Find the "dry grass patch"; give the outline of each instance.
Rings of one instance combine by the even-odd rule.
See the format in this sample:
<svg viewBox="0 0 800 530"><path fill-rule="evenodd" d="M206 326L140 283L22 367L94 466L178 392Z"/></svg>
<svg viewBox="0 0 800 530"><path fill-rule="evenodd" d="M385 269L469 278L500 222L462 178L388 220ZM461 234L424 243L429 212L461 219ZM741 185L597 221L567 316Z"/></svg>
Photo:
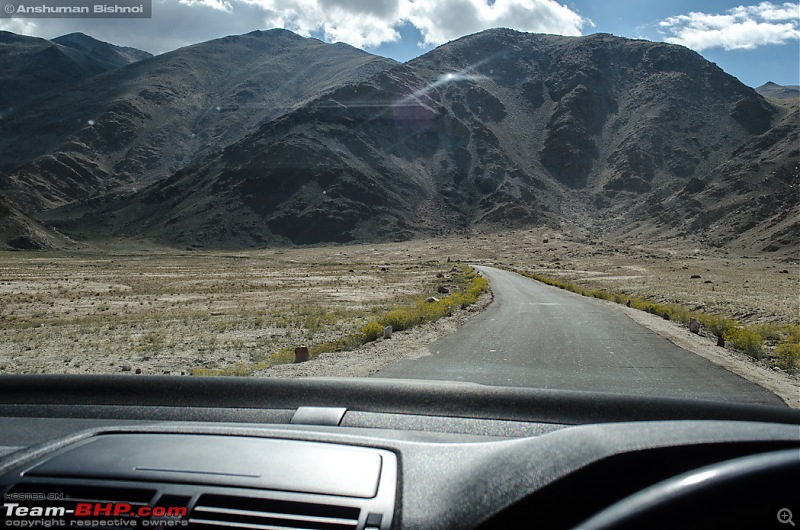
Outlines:
<svg viewBox="0 0 800 530"><path fill-rule="evenodd" d="M392 309L407 304L444 283L452 286L449 263L430 254L423 256L389 247L363 246L293 249L236 253L157 250L136 253L117 250L66 254L42 252L0 253L0 373L143 373L148 374L243 373L291 358L286 353L302 342L316 347L360 332L363 325Z"/></svg>
<svg viewBox="0 0 800 530"><path fill-rule="evenodd" d="M712 334L723 339L732 347L756 359L767 358L774 366L792 372L800 367L800 324L794 323L777 324L773 323L742 323L728 315L712 314L690 309L678 303L662 303L655 301L653 297L647 299L628 295L622 292L601 288L591 288L530 272L516 270L521 274L537 281L584 296L610 301L662 317L666 320L676 321L688 326L693 319Z"/></svg>

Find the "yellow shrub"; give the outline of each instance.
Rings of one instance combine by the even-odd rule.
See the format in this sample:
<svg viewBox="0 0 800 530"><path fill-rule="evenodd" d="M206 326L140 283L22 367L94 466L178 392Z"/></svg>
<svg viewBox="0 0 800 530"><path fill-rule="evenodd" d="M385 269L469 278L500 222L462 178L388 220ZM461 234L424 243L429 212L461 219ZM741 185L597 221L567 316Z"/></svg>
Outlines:
<svg viewBox="0 0 800 530"><path fill-rule="evenodd" d="M727 337L728 332L733 332L735 337L736 335L741 328L738 328L736 321L730 318L718 315L710 315L698 313L695 316L701 324L715 335L724 337L727 340L732 340Z"/></svg>
<svg viewBox="0 0 800 530"><path fill-rule="evenodd" d="M775 351L775 353L778 359L778 363L782 368L790 370L800 367L800 344L786 342L778 345Z"/></svg>
<svg viewBox="0 0 800 530"><path fill-rule="evenodd" d="M781 329L778 325L770 323L762 323L751 326L753 330L761 336L763 340L776 341L780 340L782 337Z"/></svg>
<svg viewBox="0 0 800 530"><path fill-rule="evenodd" d="M390 311L380 318L379 322L384 326L392 326L394 331L401 331L409 328L419 323L419 318L416 318L410 309L402 308Z"/></svg>
<svg viewBox="0 0 800 530"><path fill-rule="evenodd" d="M367 342L376 340L378 338L383 335L384 330L384 326L379 323L375 321L372 321L362 327L362 333Z"/></svg>
<svg viewBox="0 0 800 530"><path fill-rule="evenodd" d="M800 326L796 325L788 325L786 328L788 335L786 339L777 346L775 353L778 359L778 364L783 368L789 370L793 370L800 367Z"/></svg>
<svg viewBox="0 0 800 530"><path fill-rule="evenodd" d="M732 346L757 359L763 357L763 340L759 333L749 328L735 327L730 327L724 334L725 340L730 342Z"/></svg>

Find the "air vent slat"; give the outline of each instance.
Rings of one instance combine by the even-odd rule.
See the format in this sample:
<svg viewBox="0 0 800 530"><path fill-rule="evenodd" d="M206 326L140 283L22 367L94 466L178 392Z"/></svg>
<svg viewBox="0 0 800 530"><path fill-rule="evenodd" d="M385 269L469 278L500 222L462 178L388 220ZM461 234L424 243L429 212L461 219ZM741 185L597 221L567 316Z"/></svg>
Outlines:
<svg viewBox="0 0 800 530"><path fill-rule="evenodd" d="M226 508L222 508L201 506L195 508L194 512L200 512L239 515L250 517L281 519L308 522L315 522L335 524L357 524L357 519L348 519L324 517L309 515L299 515L271 512L265 512Z"/></svg>
<svg viewBox="0 0 800 530"><path fill-rule="evenodd" d="M286 501L278 501L274 499L217 495L204 495L199 500L192 512L190 523L210 527L245 528L272 530L296 530L301 528L319 530L347 530L357 528L360 509L346 506Z"/></svg>
<svg viewBox="0 0 800 530"><path fill-rule="evenodd" d="M189 522L194 527L201 525L211 527L242 528L244 529L267 530L316 530L316 527L291 527L267 525L251 523L233 522L196 519L190 519ZM355 528L354 524L351 528Z"/></svg>

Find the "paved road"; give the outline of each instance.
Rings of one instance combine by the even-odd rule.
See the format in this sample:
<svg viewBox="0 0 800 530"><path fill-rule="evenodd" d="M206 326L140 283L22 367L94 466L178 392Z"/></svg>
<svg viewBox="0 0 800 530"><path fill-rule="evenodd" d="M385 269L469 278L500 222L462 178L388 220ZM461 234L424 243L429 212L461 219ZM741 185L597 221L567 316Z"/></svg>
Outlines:
<svg viewBox="0 0 800 530"><path fill-rule="evenodd" d="M772 393L692 353L680 348L629 318L623 312L594 300L541 284L510 272L486 267L478 267L489 279L495 298L485 311L455 332L429 345L432 355L415 360L398 361L378 372L374 377L464 381L492 385L614 392L780 405L784 402Z"/></svg>

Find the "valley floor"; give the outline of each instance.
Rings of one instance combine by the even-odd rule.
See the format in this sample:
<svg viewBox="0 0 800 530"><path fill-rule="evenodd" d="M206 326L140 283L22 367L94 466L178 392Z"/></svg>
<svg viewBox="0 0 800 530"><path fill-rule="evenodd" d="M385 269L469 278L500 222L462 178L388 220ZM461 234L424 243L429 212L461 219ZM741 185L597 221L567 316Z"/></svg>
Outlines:
<svg viewBox="0 0 800 530"><path fill-rule="evenodd" d="M365 323L395 306L412 303L417 297L435 295L440 286L452 289L452 267L457 262L493 265L531 272L588 287L600 287L661 302L673 302L701 311L727 314L743 322L798 323L798 265L784 258L735 256L720 250L673 244L631 246L612 242L590 241L564 233L536 229L384 244L347 245L239 251L191 251L116 242L72 252L0 252L0 373L104 373L189 374L200 369L223 369L244 375L323 375L345 375L340 370L326 374L313 367L266 368L277 360L273 353L299 345L331 341L359 330ZM412 350L444 333L474 311L439 324L437 328L418 330ZM777 373L770 365L744 357L737 364L752 364ZM797 388L797 376L780 372L787 383ZM362 366L350 375L367 375L373 370Z"/></svg>

